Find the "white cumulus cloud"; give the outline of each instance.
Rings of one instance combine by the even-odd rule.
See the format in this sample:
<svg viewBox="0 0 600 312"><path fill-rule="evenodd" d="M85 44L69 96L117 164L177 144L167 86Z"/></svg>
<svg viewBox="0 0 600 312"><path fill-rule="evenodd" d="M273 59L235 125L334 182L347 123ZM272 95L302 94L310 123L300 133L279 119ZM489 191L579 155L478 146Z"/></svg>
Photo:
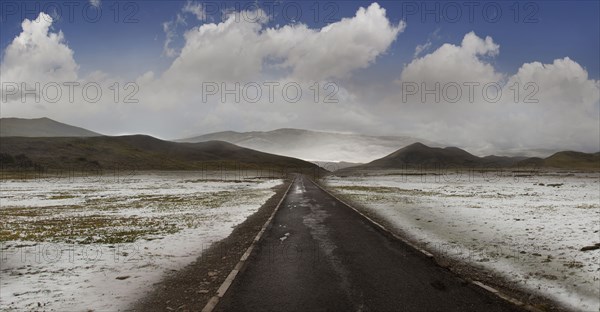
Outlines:
<svg viewBox="0 0 600 312"><path fill-rule="evenodd" d="M499 54L500 48L491 37L482 38L471 32L464 36L461 45L446 43L436 50L409 63L400 74L399 85L414 84L418 90L414 95L407 96L408 86L403 90L404 94L398 93L388 95L385 113L393 117L386 118L386 124L396 123L407 126L408 131L437 141L464 147L482 154L503 152L513 149L545 149L556 150L571 149L591 152L600 150L600 125L598 121L600 106L600 81L590 79L586 70L576 62L568 57L554 60L550 65L538 62L524 63L515 74L501 73L493 66L491 59ZM460 86L461 93L455 102L455 87L449 88L445 94L444 86ZM469 87L464 83L476 83L472 98L469 93ZM423 87L432 92L436 83L440 84L436 92L425 93ZM486 92L484 88L485 84L494 84ZM393 111L403 112L393 115Z"/></svg>
<svg viewBox="0 0 600 312"><path fill-rule="evenodd" d="M7 46L1 63L2 77L2 81L25 82L69 81L76 80L78 67L73 57L73 51L66 45L62 31L56 32L51 32L50 27L53 21L52 17L42 12L35 21L26 19L22 22L22 32Z"/></svg>
<svg viewBox="0 0 600 312"><path fill-rule="evenodd" d="M340 78L348 75L354 70L367 67L380 55L385 52L398 35L404 28L404 24L394 25L387 19L384 9L377 4L373 4L367 8L360 8L354 17L346 18L320 29L311 29L303 24L286 25L282 27L268 28L264 27L265 19L256 21L243 16L267 16L263 11L255 14L244 12L242 16L230 13L222 23L209 23L185 32L185 45L180 54L166 74L171 79L183 80L188 83L205 79L211 79L216 81L253 79L262 73L266 66L287 69L295 79L318 80L329 78Z"/></svg>
<svg viewBox="0 0 600 312"><path fill-rule="evenodd" d="M494 82L502 79L501 74L497 73L492 65L483 60L482 57L489 56L494 56L498 54L500 48L489 36L484 39L477 36L473 31L465 35L460 46L447 43L431 53L415 59L405 67L401 75L401 81L422 82L427 82L431 83L438 82L442 83L451 82Z"/></svg>

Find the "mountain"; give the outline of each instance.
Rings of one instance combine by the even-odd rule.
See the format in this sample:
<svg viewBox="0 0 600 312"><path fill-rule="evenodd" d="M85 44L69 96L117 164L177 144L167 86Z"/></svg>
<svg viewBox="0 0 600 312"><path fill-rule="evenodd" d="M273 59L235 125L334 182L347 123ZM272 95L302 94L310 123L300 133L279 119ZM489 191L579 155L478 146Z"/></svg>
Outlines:
<svg viewBox="0 0 600 312"><path fill-rule="evenodd" d="M281 170L292 171L321 170L317 165L298 159L265 153L237 146L226 142L214 141L198 143L179 143L161 140L150 136L139 135L113 137L107 136L76 138L57 137L49 138L8 137L0 139L0 152L4 168L21 165L31 166L35 165L44 168L113 168L145 170L158 170L203 169L211 168L216 169L260 168L264 170Z"/></svg>
<svg viewBox="0 0 600 312"><path fill-rule="evenodd" d="M528 158L529 157L519 156L512 156L514 157L506 156L501 156L489 155L491 156L486 156L481 158L481 159L485 165L486 164L492 165L498 167L503 167L512 166L519 162L524 160Z"/></svg>
<svg viewBox="0 0 600 312"><path fill-rule="evenodd" d="M545 159L536 157L526 159L519 162L519 166L525 166L546 167L564 169L600 169L600 152L594 153L587 153L572 151L561 151L563 152L558 152Z"/></svg>
<svg viewBox="0 0 600 312"><path fill-rule="evenodd" d="M17 136L22 137L86 137L101 136L101 134L78 127L73 126L58 122L48 118L29 119L15 118L0 118L0 137L13 137Z"/></svg>
<svg viewBox="0 0 600 312"><path fill-rule="evenodd" d="M298 158L311 161L365 163L388 154L400 147L424 140L406 136L373 136L316 131L285 128L264 132L257 131L251 132L236 132L230 131L213 133L181 140L177 142L201 142L213 140L225 141L237 145L270 153ZM426 143L436 145L432 142L425 141Z"/></svg>
<svg viewBox="0 0 600 312"><path fill-rule="evenodd" d="M325 162L315 161L311 163L313 163L326 170L332 172L334 171L357 166L362 165L362 163L339 162Z"/></svg>
<svg viewBox="0 0 600 312"><path fill-rule="evenodd" d="M406 168L406 166L421 166L432 167L440 165L451 165L468 167L479 164L482 160L478 157L471 154L461 149L454 147L439 148L435 147L430 147L424 144L418 142L402 148L384 157L363 165L350 168L357 169L395 169Z"/></svg>
<svg viewBox="0 0 600 312"><path fill-rule="evenodd" d="M346 168L339 171L346 172L358 170L402 169L419 168L436 168L447 166L467 168L513 167L533 167L556 168L583 169L600 169L600 153L590 154L578 152L572 152L568 151L556 153L547 158L543 158L535 157L531 158L498 156L493 155L484 157L479 157L471 154L459 148L453 147L440 148L434 147L430 147L421 143L415 143L398 150L382 158L377 159L367 164Z"/></svg>

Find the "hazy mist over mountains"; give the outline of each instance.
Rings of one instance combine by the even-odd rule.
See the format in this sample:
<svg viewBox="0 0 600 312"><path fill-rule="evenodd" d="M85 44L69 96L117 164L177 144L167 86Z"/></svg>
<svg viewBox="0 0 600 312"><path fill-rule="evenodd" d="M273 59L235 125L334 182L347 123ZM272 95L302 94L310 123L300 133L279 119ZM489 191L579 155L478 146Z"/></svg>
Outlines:
<svg viewBox="0 0 600 312"><path fill-rule="evenodd" d="M261 151L313 161L324 161L337 162L342 161L358 163L368 162L374 159L385 156L401 147L417 142L423 142L429 145L439 146L439 144L420 138L405 136L374 136L326 132L287 128L264 132L258 131L240 133L231 131L220 132L179 140L183 142L200 142L214 140L218 140Z"/></svg>
<svg viewBox="0 0 600 312"><path fill-rule="evenodd" d="M312 161L364 163L391 153L401 147L417 142L421 142L434 146L440 145L425 139L405 136L374 136L316 131L286 128L266 132L256 131L243 133L231 131L212 133L180 140L178 142L196 143L210 141L222 141L234 144L239 146L269 153ZM4 137L14 136L31 137L86 137L103 135L92 131L58 122L48 118L31 119L11 118L1 118L0 123L0 135Z"/></svg>

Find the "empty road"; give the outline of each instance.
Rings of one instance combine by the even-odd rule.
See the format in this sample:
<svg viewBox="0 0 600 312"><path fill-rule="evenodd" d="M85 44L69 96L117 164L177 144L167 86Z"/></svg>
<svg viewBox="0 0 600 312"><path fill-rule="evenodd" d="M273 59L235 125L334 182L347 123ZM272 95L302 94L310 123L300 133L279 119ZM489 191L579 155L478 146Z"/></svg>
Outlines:
<svg viewBox="0 0 600 312"><path fill-rule="evenodd" d="M298 176L274 218L271 228L267 230L250 258L246 268L239 275L217 306L217 311L517 311L521 310L476 286L462 280L447 270L435 265L434 261L407 245L383 233L354 211L319 188L304 176Z"/></svg>

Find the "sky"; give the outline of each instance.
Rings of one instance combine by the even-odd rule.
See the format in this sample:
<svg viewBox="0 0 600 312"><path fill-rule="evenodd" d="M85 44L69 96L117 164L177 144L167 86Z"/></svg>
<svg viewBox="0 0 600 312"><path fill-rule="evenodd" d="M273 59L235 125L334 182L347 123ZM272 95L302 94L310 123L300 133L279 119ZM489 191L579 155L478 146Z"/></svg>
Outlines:
<svg viewBox="0 0 600 312"><path fill-rule="evenodd" d="M542 2L348 1L132 1L84 0L80 1L2 1L0 9L0 44L2 95L0 110L1 117L46 117L111 135L142 133L170 140L223 130L247 131L270 130L285 127L379 135L408 135L466 148L481 154L523 149L579 150L590 152L600 149L600 1L546 1Z"/></svg>

